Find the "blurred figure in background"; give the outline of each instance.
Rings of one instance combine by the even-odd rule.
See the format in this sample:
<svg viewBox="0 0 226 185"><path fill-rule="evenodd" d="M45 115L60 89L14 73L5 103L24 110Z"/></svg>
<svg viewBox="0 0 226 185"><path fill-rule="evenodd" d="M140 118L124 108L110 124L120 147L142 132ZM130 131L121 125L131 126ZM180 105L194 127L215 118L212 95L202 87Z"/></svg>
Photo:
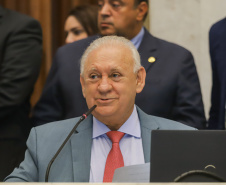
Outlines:
<svg viewBox="0 0 226 185"><path fill-rule="evenodd" d="M206 121L199 80L194 60L191 52L182 47L155 37L150 34L147 29L143 27L143 24L148 12L148 0L118 0L114 1L104 0L99 0L98 3L99 8L98 13L98 26L100 30L100 35L93 36L62 46L56 53L47 80L40 99L36 105L33 112L33 118L35 126L47 123L48 122L70 118L82 115L87 109L86 103L83 97L80 83L79 68L79 62L83 53L92 41L101 36L110 35L122 36L132 41L140 54L141 58L141 62L147 73L146 84L143 91L136 96L136 104L145 112L149 114L177 121L196 128L201 129L206 126Z"/></svg>
<svg viewBox="0 0 226 185"><path fill-rule="evenodd" d="M209 46L211 59L212 69L212 79L213 83L212 87L211 104L210 114L209 112L210 117L208 123L208 128L213 129L225 129L225 121L226 89L226 18L224 18L213 25L210 30L209 35Z"/></svg>
<svg viewBox="0 0 226 185"><path fill-rule="evenodd" d="M31 128L31 124L29 116L30 112L30 98L36 81L38 77L41 64L42 50L42 32L41 27L38 21L30 17L4 8L0 6L0 182L7 175L23 160L26 147L26 141Z"/></svg>
<svg viewBox="0 0 226 185"><path fill-rule="evenodd" d="M83 39L96 34L100 31L98 31L97 21L98 7L93 5L84 5L82 6L78 6L73 9L69 12L68 16L65 22L64 29L66 36L65 42L66 44L71 43L78 40Z"/></svg>

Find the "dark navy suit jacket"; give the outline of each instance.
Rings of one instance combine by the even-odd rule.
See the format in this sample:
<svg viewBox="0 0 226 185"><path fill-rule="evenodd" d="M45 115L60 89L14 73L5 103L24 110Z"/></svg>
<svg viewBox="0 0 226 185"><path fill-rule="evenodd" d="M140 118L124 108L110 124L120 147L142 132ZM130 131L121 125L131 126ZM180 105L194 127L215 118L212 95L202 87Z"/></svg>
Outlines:
<svg viewBox="0 0 226 185"><path fill-rule="evenodd" d="M208 123L208 128L213 129L225 129L225 113L226 91L226 17L213 25L210 30L209 35L210 52L212 68L212 76L213 84L212 89L211 102L210 117Z"/></svg>
<svg viewBox="0 0 226 185"><path fill-rule="evenodd" d="M206 122L205 117L199 81L193 57L191 53L185 49L175 44L170 43L154 37L145 29L145 34L138 50L140 54L142 64L146 70L147 74L145 87L141 93L136 96L136 103L145 113L166 118L180 122L198 128L202 128ZM37 125L52 121L60 120L82 115L87 109L86 103L82 95L81 86L79 81L80 77L79 65L81 57L84 51L91 42L99 36L94 36L64 46L60 48L56 54L42 95L40 100L35 107L33 116L35 125ZM153 63L148 62L149 57L155 57L156 61Z"/></svg>

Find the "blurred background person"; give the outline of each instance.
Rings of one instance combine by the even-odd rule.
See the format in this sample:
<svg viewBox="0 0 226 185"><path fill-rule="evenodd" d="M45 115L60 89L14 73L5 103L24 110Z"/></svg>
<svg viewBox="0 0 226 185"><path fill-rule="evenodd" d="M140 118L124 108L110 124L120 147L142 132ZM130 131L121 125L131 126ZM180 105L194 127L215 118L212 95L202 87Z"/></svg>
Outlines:
<svg viewBox="0 0 226 185"><path fill-rule="evenodd" d="M213 25L210 30L209 35L209 46L211 59L212 69L212 84L213 82L212 88L211 103L210 114L209 112L210 117L208 123L208 128L213 129L225 129L225 121L226 89L226 18L224 18Z"/></svg>
<svg viewBox="0 0 226 185"><path fill-rule="evenodd" d="M66 34L65 44L71 43L78 40L83 39L96 34L99 33L97 23L97 21L98 7L94 5L82 5L74 8L70 11L67 18L66 19L64 27L64 30Z"/></svg>
<svg viewBox="0 0 226 185"><path fill-rule="evenodd" d="M26 141L31 128L31 124L29 116L30 112L30 99L36 80L37 80L40 69L42 54L42 32L41 27L38 21L30 17L2 7L0 5L0 182L7 175L23 160L26 147Z"/></svg>
<svg viewBox="0 0 226 185"><path fill-rule="evenodd" d="M143 25L148 12L148 0L123 0L117 1L99 0L98 20L98 24L101 34L84 39L62 46L56 53L44 88L40 99L34 108L33 115L33 122L35 126L47 123L48 122L70 118L82 115L87 109L86 103L82 95L79 72L79 61L84 51L94 39L104 35L114 35L123 36L131 40L138 50L141 56L141 62L147 73L146 84L143 91L136 96L136 104L146 113L180 122L199 129L206 127L206 121L199 80L193 56L190 51L178 45L163 40L153 36L149 32Z"/></svg>

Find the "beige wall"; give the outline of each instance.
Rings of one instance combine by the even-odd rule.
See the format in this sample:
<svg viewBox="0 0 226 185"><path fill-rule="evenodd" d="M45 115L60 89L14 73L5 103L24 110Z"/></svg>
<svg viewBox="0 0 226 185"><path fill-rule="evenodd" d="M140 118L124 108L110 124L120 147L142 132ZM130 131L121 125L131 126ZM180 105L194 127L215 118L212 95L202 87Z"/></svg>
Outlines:
<svg viewBox="0 0 226 185"><path fill-rule="evenodd" d="M152 34L163 39L179 44L190 50L194 56L200 80L203 98L207 119L210 106L210 98L212 83L212 76L210 60L209 54L208 37L208 33L210 28L213 23L225 17L226 15L226 0L150 0L149 19L150 23L149 28Z"/></svg>

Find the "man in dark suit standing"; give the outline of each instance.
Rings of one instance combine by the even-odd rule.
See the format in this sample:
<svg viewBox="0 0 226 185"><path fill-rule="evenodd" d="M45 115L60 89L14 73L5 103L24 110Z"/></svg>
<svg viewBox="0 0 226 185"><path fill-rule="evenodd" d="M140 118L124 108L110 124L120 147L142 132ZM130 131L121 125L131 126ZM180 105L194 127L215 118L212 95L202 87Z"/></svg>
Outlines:
<svg viewBox="0 0 226 185"><path fill-rule="evenodd" d="M146 113L170 119L198 128L203 128L206 122L204 114L204 110L199 81L193 57L191 53L185 49L179 46L157 38L153 36L143 27L143 23L148 11L148 0L119 0L113 1L103 0L99 0L98 22L101 35L114 35L123 36L131 40L140 53L142 64L147 72L146 85L143 91L136 98L136 104ZM85 100L82 95L81 87L79 81L79 61L84 51L93 40L100 36L94 36L86 39L69 44L60 48L56 54L45 86L41 98L35 108L33 116L35 125L38 125L52 121L74 117L80 115L87 110Z"/></svg>
<svg viewBox="0 0 226 185"><path fill-rule="evenodd" d="M36 80L38 76L41 62L42 50L42 34L40 24L32 18L7 9L0 6L0 182L7 175L23 160L27 137L31 127L31 123L29 119L30 109L30 97Z"/></svg>
<svg viewBox="0 0 226 185"><path fill-rule="evenodd" d="M212 79L213 84L212 86L211 105L210 114L209 112L210 117L208 123L208 128L213 129L225 129L225 115L226 93L226 18L224 18L213 25L210 30L209 35L209 43L212 68Z"/></svg>

